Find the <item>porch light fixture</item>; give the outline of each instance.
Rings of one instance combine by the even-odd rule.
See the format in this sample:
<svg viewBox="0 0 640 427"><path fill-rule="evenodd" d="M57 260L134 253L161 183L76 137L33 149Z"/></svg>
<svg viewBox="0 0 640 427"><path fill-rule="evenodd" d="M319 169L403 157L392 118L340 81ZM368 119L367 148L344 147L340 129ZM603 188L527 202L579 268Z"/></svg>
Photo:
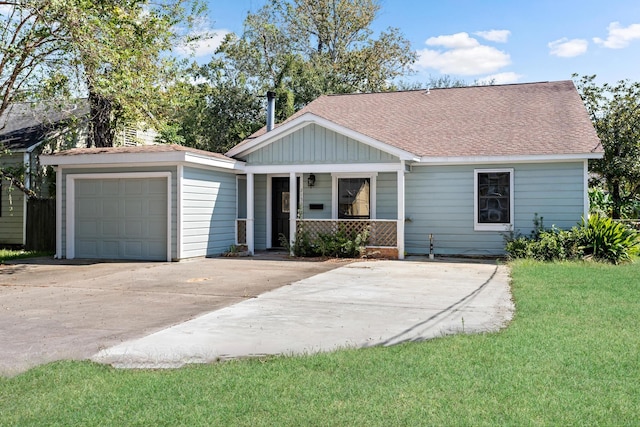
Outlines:
<svg viewBox="0 0 640 427"><path fill-rule="evenodd" d="M314 187L315 185L316 178L314 174L310 174L307 179L308 187Z"/></svg>

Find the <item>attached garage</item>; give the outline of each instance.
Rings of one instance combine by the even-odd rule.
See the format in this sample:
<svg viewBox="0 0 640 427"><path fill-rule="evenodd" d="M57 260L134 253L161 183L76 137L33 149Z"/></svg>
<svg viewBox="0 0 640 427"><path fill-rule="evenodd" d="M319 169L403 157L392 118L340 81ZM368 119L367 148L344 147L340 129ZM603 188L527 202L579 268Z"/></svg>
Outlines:
<svg viewBox="0 0 640 427"><path fill-rule="evenodd" d="M169 196L169 175L163 177L143 178L78 178L74 180L75 201L74 236L75 256L81 258L137 260L166 260L170 255L169 238L170 228L169 217L170 213Z"/></svg>
<svg viewBox="0 0 640 427"><path fill-rule="evenodd" d="M56 166L57 232L56 258L72 258L122 260L169 261L202 256L218 256L235 244L237 175L241 170L243 163L219 154L173 145L155 145L132 147L74 149L40 157L43 164Z"/></svg>

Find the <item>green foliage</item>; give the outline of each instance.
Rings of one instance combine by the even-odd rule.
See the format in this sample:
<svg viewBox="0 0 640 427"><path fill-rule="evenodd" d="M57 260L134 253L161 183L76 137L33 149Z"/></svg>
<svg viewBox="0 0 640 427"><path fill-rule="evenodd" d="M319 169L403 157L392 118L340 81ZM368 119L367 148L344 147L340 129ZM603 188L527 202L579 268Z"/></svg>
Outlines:
<svg viewBox="0 0 640 427"><path fill-rule="evenodd" d="M537 214L534 220L534 230L529 236L511 235L506 238L505 249L510 259L528 258L543 261L558 261L591 258L616 264L629 261L640 251L640 233L623 224L597 214L593 214L585 221L569 230L562 230L555 227L544 229L541 217L538 223Z"/></svg>
<svg viewBox="0 0 640 427"><path fill-rule="evenodd" d="M272 0L255 13L249 13L245 21L245 30L242 37L228 36L219 51L229 65L246 77L247 83L255 93L264 93L268 90L275 90L278 95L276 106L276 120L283 120L321 94L381 91L391 89L393 79L409 72L416 56L409 43L396 28L389 28L379 33L376 38L371 27L381 7L377 0Z"/></svg>
<svg viewBox="0 0 640 427"><path fill-rule="evenodd" d="M91 108L90 121L90 137L97 146L112 146L116 129L131 123L145 122L158 128L163 115L160 109L166 88L175 81L179 63L172 53L175 47L194 37L188 34L196 17L204 12L198 0L172 0L157 2L142 0L89 1L85 0L53 1L33 0L6 3L6 19L0 26L0 46L4 55L0 65L0 114L15 99L45 99L62 96L88 96Z"/></svg>
<svg viewBox="0 0 640 427"><path fill-rule="evenodd" d="M214 152L224 153L262 127L265 121L261 100L249 91L242 76L235 74L235 70L228 68L224 62L215 59L203 66L194 66L183 81L172 86L168 91L170 103L166 117L169 126L162 134L162 140Z"/></svg>
<svg viewBox="0 0 640 427"><path fill-rule="evenodd" d="M359 233L355 231L347 232L344 226L340 226L339 230L335 233L319 233L314 239L302 226L300 229L292 246L288 241L284 235L280 235L280 244L296 256L305 257L313 257L317 256L343 258L354 258L363 256L369 236L369 230L364 230Z"/></svg>
<svg viewBox="0 0 640 427"><path fill-rule="evenodd" d="M640 202L640 82L631 83L627 80L621 81L614 85L606 83L601 86L596 85L594 75L581 77L576 84L604 149L604 158L590 162L590 170L604 180L603 185L611 199L611 216L616 219L624 217L625 207L633 206ZM572 77L577 78L577 74Z"/></svg>
<svg viewBox="0 0 640 427"><path fill-rule="evenodd" d="M585 255L616 264L624 262L630 261L632 257L640 252L640 233L621 223L617 222L612 219L595 214L590 216L588 221L583 221L582 228L582 244Z"/></svg>

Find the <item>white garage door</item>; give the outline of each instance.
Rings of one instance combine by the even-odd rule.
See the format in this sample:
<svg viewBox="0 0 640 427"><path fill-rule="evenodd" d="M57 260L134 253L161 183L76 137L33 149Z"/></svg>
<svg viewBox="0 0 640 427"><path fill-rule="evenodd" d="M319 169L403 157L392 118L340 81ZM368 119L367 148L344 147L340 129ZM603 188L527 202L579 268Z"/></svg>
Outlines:
<svg viewBox="0 0 640 427"><path fill-rule="evenodd" d="M163 178L125 178L121 179L75 179L75 257L83 258L142 260L167 260L167 180Z"/></svg>

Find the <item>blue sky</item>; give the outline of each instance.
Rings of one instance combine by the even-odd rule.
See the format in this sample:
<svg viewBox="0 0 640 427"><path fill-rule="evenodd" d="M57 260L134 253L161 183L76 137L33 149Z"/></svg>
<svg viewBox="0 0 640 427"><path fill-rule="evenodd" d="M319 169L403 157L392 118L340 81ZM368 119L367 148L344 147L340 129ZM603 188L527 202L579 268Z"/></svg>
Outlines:
<svg viewBox="0 0 640 427"><path fill-rule="evenodd" d="M492 79L497 83L512 83L570 79L572 73L598 75L598 82L614 82L621 79L640 81L640 0L438 0L381 0L382 8L373 29L379 31L389 27L398 27L420 56L415 68L416 73L406 80L427 82L430 76L450 75L470 82ZM206 60L215 48L218 39L227 32L242 33L243 22L248 11L257 11L267 0L209 0L209 25L219 36L196 51L199 61Z"/></svg>

